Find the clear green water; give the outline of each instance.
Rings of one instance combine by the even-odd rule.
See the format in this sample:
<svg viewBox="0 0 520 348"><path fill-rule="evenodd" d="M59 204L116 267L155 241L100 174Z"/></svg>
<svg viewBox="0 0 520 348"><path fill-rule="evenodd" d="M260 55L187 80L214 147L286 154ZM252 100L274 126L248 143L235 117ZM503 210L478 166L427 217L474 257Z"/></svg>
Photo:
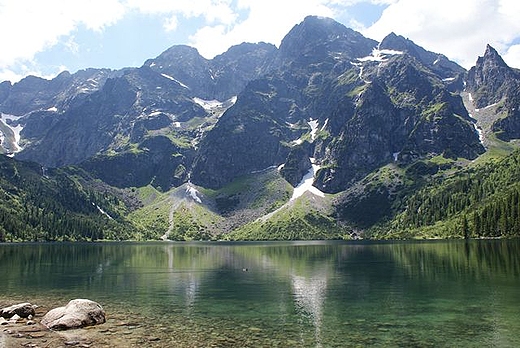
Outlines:
<svg viewBox="0 0 520 348"><path fill-rule="evenodd" d="M520 240L494 241L452 241L372 243L320 242L302 243L105 243L83 244L0 244L0 305L18 301L41 302L46 306L61 305L74 298L87 298L101 303L109 316L135 321L134 326L142 328L142 333L159 338L157 346L168 346L172 341L183 346L260 347L357 347L370 346L393 347L520 347Z"/></svg>

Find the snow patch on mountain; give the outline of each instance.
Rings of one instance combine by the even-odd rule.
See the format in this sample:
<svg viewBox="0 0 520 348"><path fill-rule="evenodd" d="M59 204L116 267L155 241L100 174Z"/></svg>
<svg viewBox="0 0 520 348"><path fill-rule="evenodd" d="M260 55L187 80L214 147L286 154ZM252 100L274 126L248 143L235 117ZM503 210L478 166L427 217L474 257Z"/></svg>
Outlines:
<svg viewBox="0 0 520 348"><path fill-rule="evenodd" d="M93 205L97 208L99 212L107 217L111 220L113 220L113 218L98 205L94 203L91 204Z"/></svg>
<svg viewBox="0 0 520 348"><path fill-rule="evenodd" d="M190 181L188 181L186 188L186 195L192 199L196 202L200 204L202 203L202 199L197 195L201 193L194 187Z"/></svg>
<svg viewBox="0 0 520 348"><path fill-rule="evenodd" d="M314 120L311 118L309 122L307 122L311 128L311 137L312 141L314 141L317 133L319 124L318 125L318 120Z"/></svg>
<svg viewBox="0 0 520 348"><path fill-rule="evenodd" d="M307 191L319 197L325 197L325 193L321 191L317 188L313 186L314 178L316 172L320 169L319 165L315 164L315 158L310 158L312 166L307 173L302 179L300 183L294 188L292 196L289 201L274 211L268 214L263 216L256 220L257 221L265 222L277 213L288 206L294 201L303 195ZM277 168L280 170L284 167L281 165Z"/></svg>
<svg viewBox="0 0 520 348"><path fill-rule="evenodd" d="M195 103L199 105L203 108L208 111L210 111L216 108L221 107L223 103L217 100L206 100L199 98L196 97L192 99Z"/></svg>
<svg viewBox="0 0 520 348"><path fill-rule="evenodd" d="M485 138L484 133L482 129L477 123L473 123L473 125L479 137L480 142L483 146ZM470 116L471 118L471 113Z"/></svg>
<svg viewBox="0 0 520 348"><path fill-rule="evenodd" d="M488 105L481 109L480 108L476 108L475 111L478 112L478 111L488 109L494 107L498 105L498 103L495 103Z"/></svg>
<svg viewBox="0 0 520 348"><path fill-rule="evenodd" d="M162 76L168 79L177 83L184 88L189 89L191 89L188 86L171 76L163 73L161 73L161 77Z"/></svg>
<svg viewBox="0 0 520 348"><path fill-rule="evenodd" d="M229 99L223 102L218 100L207 100L200 98L196 97L192 99L193 101L209 112L219 109L220 109L222 113L225 109L226 110L235 104L237 100L237 96L234 96Z"/></svg>
<svg viewBox="0 0 520 348"><path fill-rule="evenodd" d="M1 113L0 121L4 124L3 125L12 131L13 143L14 148L13 149L13 154L22 150L20 143L21 136L20 134L23 129L23 127L20 123L15 126L10 125L9 123L16 122L22 116L15 116ZM7 134L4 134L4 140L6 135ZM3 143L3 138L2 141Z"/></svg>
<svg viewBox="0 0 520 348"><path fill-rule="evenodd" d="M312 165L307 174L303 177L301 182L294 188L293 194L290 200L291 202L302 196L306 192L308 191L317 196L321 197L325 197L325 194L317 188L313 186L314 178L315 174L320 168L320 166L315 164L315 158L310 158Z"/></svg>
<svg viewBox="0 0 520 348"><path fill-rule="evenodd" d="M369 61L383 62L388 60L390 55L391 56L396 55L401 55L405 52L395 50L385 49L380 49L374 48L371 55L365 57L359 58L358 57L358 61L364 62Z"/></svg>

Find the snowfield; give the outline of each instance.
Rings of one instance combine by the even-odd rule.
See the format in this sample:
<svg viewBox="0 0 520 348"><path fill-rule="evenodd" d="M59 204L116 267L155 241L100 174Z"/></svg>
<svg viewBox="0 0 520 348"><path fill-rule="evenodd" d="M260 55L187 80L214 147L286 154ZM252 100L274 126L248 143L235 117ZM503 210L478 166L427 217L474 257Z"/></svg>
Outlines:
<svg viewBox="0 0 520 348"><path fill-rule="evenodd" d="M15 153L21 151L22 149L20 146L20 140L21 138L20 133L23 129L23 126L19 124L18 125L14 127L10 125L9 125L7 121L16 121L22 116L16 116L4 114L2 112L0 120L9 128L13 131L14 137Z"/></svg>
<svg viewBox="0 0 520 348"><path fill-rule="evenodd" d="M370 61L383 62L387 61L389 56L396 55L401 55L405 52L394 50L385 49L379 50L381 49L374 48L371 55L365 57L359 58L358 57L358 61L363 62Z"/></svg>
<svg viewBox="0 0 520 348"><path fill-rule="evenodd" d="M315 164L314 165L315 160L314 158L310 158L312 165L311 169L307 173L302 179L302 180L294 189L293 194L290 200L291 202L302 196L306 192L308 191L317 196L321 197L325 197L324 193L315 187L313 185L315 173L319 170L320 166Z"/></svg>
<svg viewBox="0 0 520 348"><path fill-rule="evenodd" d="M162 76L168 79L177 83L184 88L189 89L191 89L188 86L171 76L163 73L161 73Z"/></svg>

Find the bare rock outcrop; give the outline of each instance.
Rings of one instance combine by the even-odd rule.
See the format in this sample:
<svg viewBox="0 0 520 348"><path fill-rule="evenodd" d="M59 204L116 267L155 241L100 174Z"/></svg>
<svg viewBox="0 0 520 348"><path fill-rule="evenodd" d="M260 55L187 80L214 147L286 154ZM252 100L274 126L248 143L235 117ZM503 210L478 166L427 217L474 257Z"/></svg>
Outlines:
<svg viewBox="0 0 520 348"><path fill-rule="evenodd" d="M64 330L85 327L105 323L106 320L104 311L101 305L93 301L85 299L76 299L70 301L66 306L53 309L48 312L41 320L41 324L52 330Z"/></svg>

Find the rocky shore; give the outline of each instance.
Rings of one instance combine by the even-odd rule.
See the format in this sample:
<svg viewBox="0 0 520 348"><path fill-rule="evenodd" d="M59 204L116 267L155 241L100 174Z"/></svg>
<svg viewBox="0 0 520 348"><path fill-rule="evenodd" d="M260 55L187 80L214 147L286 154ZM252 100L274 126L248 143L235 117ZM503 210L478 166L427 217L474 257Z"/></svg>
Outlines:
<svg viewBox="0 0 520 348"><path fill-rule="evenodd" d="M105 323L105 313L102 307L96 302L84 299L72 300L65 306L49 310L27 302L15 304L0 309L0 348L9 347L60 347L69 346L90 347L92 343L86 336L77 331L64 334L57 331L79 329Z"/></svg>
<svg viewBox="0 0 520 348"><path fill-rule="evenodd" d="M158 325L150 325L150 320L135 312L112 312L105 318L103 309L94 302L81 302L86 308L103 311L103 317L98 316L87 326L80 327L67 329L62 326L51 329L47 326L53 325L50 320L58 316L62 320L59 325L63 325L64 316L59 313L66 313L66 307L57 307L53 305L35 305L28 303L21 303L14 305L5 303L6 299L2 299L0 303L0 348L11 348L18 347L37 348L98 347L163 347L167 346L198 347L204 347L209 342L208 337L194 338L184 325L180 334L169 327ZM21 317L9 308L26 308ZM72 323L77 322L78 315L68 316Z"/></svg>

